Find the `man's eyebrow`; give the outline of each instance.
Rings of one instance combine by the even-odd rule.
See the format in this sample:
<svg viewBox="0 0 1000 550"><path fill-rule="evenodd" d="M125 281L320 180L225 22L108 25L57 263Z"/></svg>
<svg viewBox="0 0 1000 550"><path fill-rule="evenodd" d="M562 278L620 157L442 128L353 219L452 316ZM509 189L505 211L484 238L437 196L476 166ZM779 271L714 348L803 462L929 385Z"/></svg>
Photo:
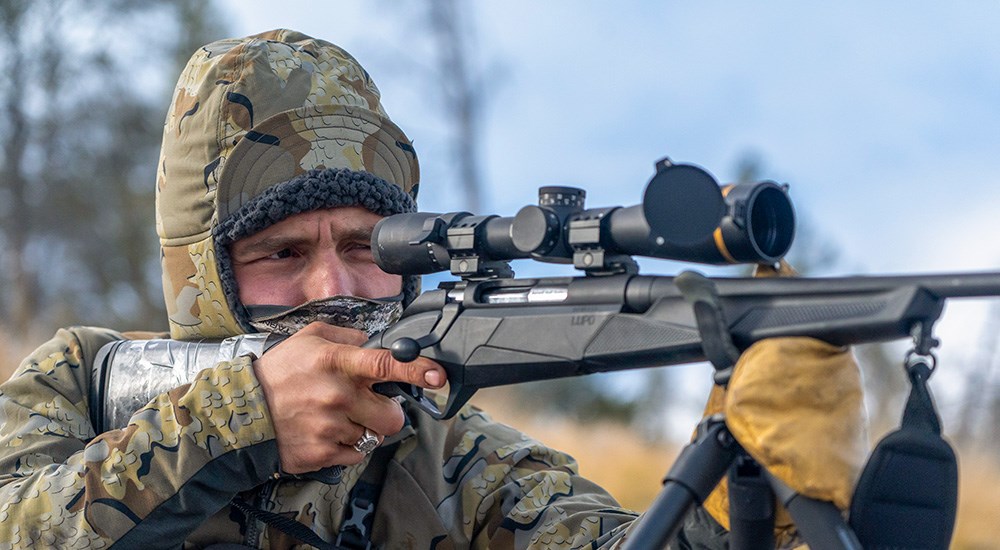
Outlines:
<svg viewBox="0 0 1000 550"><path fill-rule="evenodd" d="M303 237L284 235L273 235L249 240L232 248L231 252L235 254L252 254L277 251L286 248L294 248L301 245L307 244L312 240ZM374 226L353 227L340 235L339 241L346 241L370 243Z"/></svg>
<svg viewBox="0 0 1000 550"><path fill-rule="evenodd" d="M342 234L341 240L348 241L359 241L370 242L374 228L374 224L373 226L356 227L349 230Z"/></svg>
<svg viewBox="0 0 1000 550"><path fill-rule="evenodd" d="M266 252L270 252L287 248L293 248L308 241L302 237L279 235L264 237L243 242L232 247L232 253L237 254L250 254Z"/></svg>

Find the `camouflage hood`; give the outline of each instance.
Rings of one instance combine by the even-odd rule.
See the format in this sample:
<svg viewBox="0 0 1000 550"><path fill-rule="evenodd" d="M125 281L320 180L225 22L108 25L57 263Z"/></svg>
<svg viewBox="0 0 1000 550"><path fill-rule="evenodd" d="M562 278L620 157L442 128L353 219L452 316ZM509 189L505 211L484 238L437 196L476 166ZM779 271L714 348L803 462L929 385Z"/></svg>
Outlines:
<svg viewBox="0 0 1000 550"><path fill-rule="evenodd" d="M295 213L332 206L361 205L381 215L414 210L419 177L418 161L410 142L383 110L378 90L366 71L348 53L330 43L287 30L276 30L245 38L221 40L196 51L181 74L166 120L157 177L156 199L157 229L160 238L164 291L173 339L220 338L252 331L229 269L226 245ZM415 293L416 280L406 280L403 286Z"/></svg>

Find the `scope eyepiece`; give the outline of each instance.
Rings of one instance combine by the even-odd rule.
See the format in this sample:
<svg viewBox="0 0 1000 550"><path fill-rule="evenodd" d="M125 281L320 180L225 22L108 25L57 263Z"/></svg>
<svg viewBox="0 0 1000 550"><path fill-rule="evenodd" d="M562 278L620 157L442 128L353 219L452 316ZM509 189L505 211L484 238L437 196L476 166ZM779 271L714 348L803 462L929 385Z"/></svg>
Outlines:
<svg viewBox="0 0 1000 550"><path fill-rule="evenodd" d="M375 224L372 235L371 244L374 261L386 273L409 275L420 275L449 270L450 254L441 242L450 222L456 219L470 215L466 212L443 214L416 212L385 217Z"/></svg>

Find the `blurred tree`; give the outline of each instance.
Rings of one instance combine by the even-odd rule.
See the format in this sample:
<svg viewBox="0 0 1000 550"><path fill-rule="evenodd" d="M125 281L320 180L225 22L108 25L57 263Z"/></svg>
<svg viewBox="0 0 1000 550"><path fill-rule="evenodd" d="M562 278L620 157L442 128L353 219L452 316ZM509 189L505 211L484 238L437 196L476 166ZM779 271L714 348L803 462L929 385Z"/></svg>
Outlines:
<svg viewBox="0 0 1000 550"><path fill-rule="evenodd" d="M888 432L899 427L910 386L903 367L903 351L889 344L866 344L853 347L862 373L865 392L865 402L869 413L870 427L870 435L873 441L879 439Z"/></svg>
<svg viewBox="0 0 1000 550"><path fill-rule="evenodd" d="M153 217L155 167L162 125L176 73L197 46L222 35L210 3L195 1L114 0L95 4L78 0L8 0L0 4L0 43L5 54L0 60L0 68L8 77L0 81L0 176L0 242L6 251L0 262L0 323L16 336L51 331L52 326L79 323L156 328L165 327Z"/></svg>
<svg viewBox="0 0 1000 550"><path fill-rule="evenodd" d="M992 456L996 462L1000 464L1000 382L997 378L995 367L989 384L983 388L983 392L987 395L986 404L982 412L982 418L979 442L983 442L988 456ZM994 335L994 341L998 338Z"/></svg>
<svg viewBox="0 0 1000 550"><path fill-rule="evenodd" d="M965 375L965 385L954 438L962 447L979 449L995 455L1000 453L1000 372L997 368L997 364L1000 359L1000 305L993 304L982 327L982 332L980 337L981 345L976 351L976 356Z"/></svg>
<svg viewBox="0 0 1000 550"><path fill-rule="evenodd" d="M470 59L474 46L471 39L476 35L474 22L466 13L467 4L456 0L427 0L427 21L437 55L437 79L445 115L452 124L453 134L450 141L459 183L465 195L466 208L473 213L482 213L482 186L480 152L478 147L484 135L483 116L486 100L481 73L473 68Z"/></svg>
<svg viewBox="0 0 1000 550"><path fill-rule="evenodd" d="M420 148L424 181L432 181L436 200L450 210L462 209L475 213L483 213L484 180L481 160L486 128L486 113L492 94L503 81L500 75L504 70L495 63L484 63L476 40L477 30L474 5L454 0L425 0L414 4L384 1L371 4L371 16L389 23L407 46L406 50L393 50L385 40L370 48L382 69L378 81L384 83L394 79L405 83L392 94L396 103L400 94L409 92L417 96L420 105L432 105L420 131L424 136ZM452 179L459 192L450 192L443 185ZM422 204L426 209L428 200L425 194Z"/></svg>

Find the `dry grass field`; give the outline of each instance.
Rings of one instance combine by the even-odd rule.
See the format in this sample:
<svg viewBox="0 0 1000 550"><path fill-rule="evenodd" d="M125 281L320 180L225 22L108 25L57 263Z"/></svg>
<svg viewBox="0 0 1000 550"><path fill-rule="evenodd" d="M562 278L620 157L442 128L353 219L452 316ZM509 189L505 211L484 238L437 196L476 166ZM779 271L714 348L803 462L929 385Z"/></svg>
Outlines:
<svg viewBox="0 0 1000 550"><path fill-rule="evenodd" d="M974 550L1000 549L1000 457L968 453L964 454L960 453L959 463L960 481L958 517L952 547L956 549Z"/></svg>
<svg viewBox="0 0 1000 550"><path fill-rule="evenodd" d="M657 494L662 479L680 448L647 444L632 432L617 425L598 425L580 426L564 420L554 420L529 416L510 407L512 400L491 398L489 392L483 392L473 401L488 411L497 420L513 426L550 445L568 453L578 460L582 474L598 483L614 495L626 507L637 510L645 510ZM977 550L1000 549L1000 458L959 452L960 481L958 517L951 547L957 550Z"/></svg>

